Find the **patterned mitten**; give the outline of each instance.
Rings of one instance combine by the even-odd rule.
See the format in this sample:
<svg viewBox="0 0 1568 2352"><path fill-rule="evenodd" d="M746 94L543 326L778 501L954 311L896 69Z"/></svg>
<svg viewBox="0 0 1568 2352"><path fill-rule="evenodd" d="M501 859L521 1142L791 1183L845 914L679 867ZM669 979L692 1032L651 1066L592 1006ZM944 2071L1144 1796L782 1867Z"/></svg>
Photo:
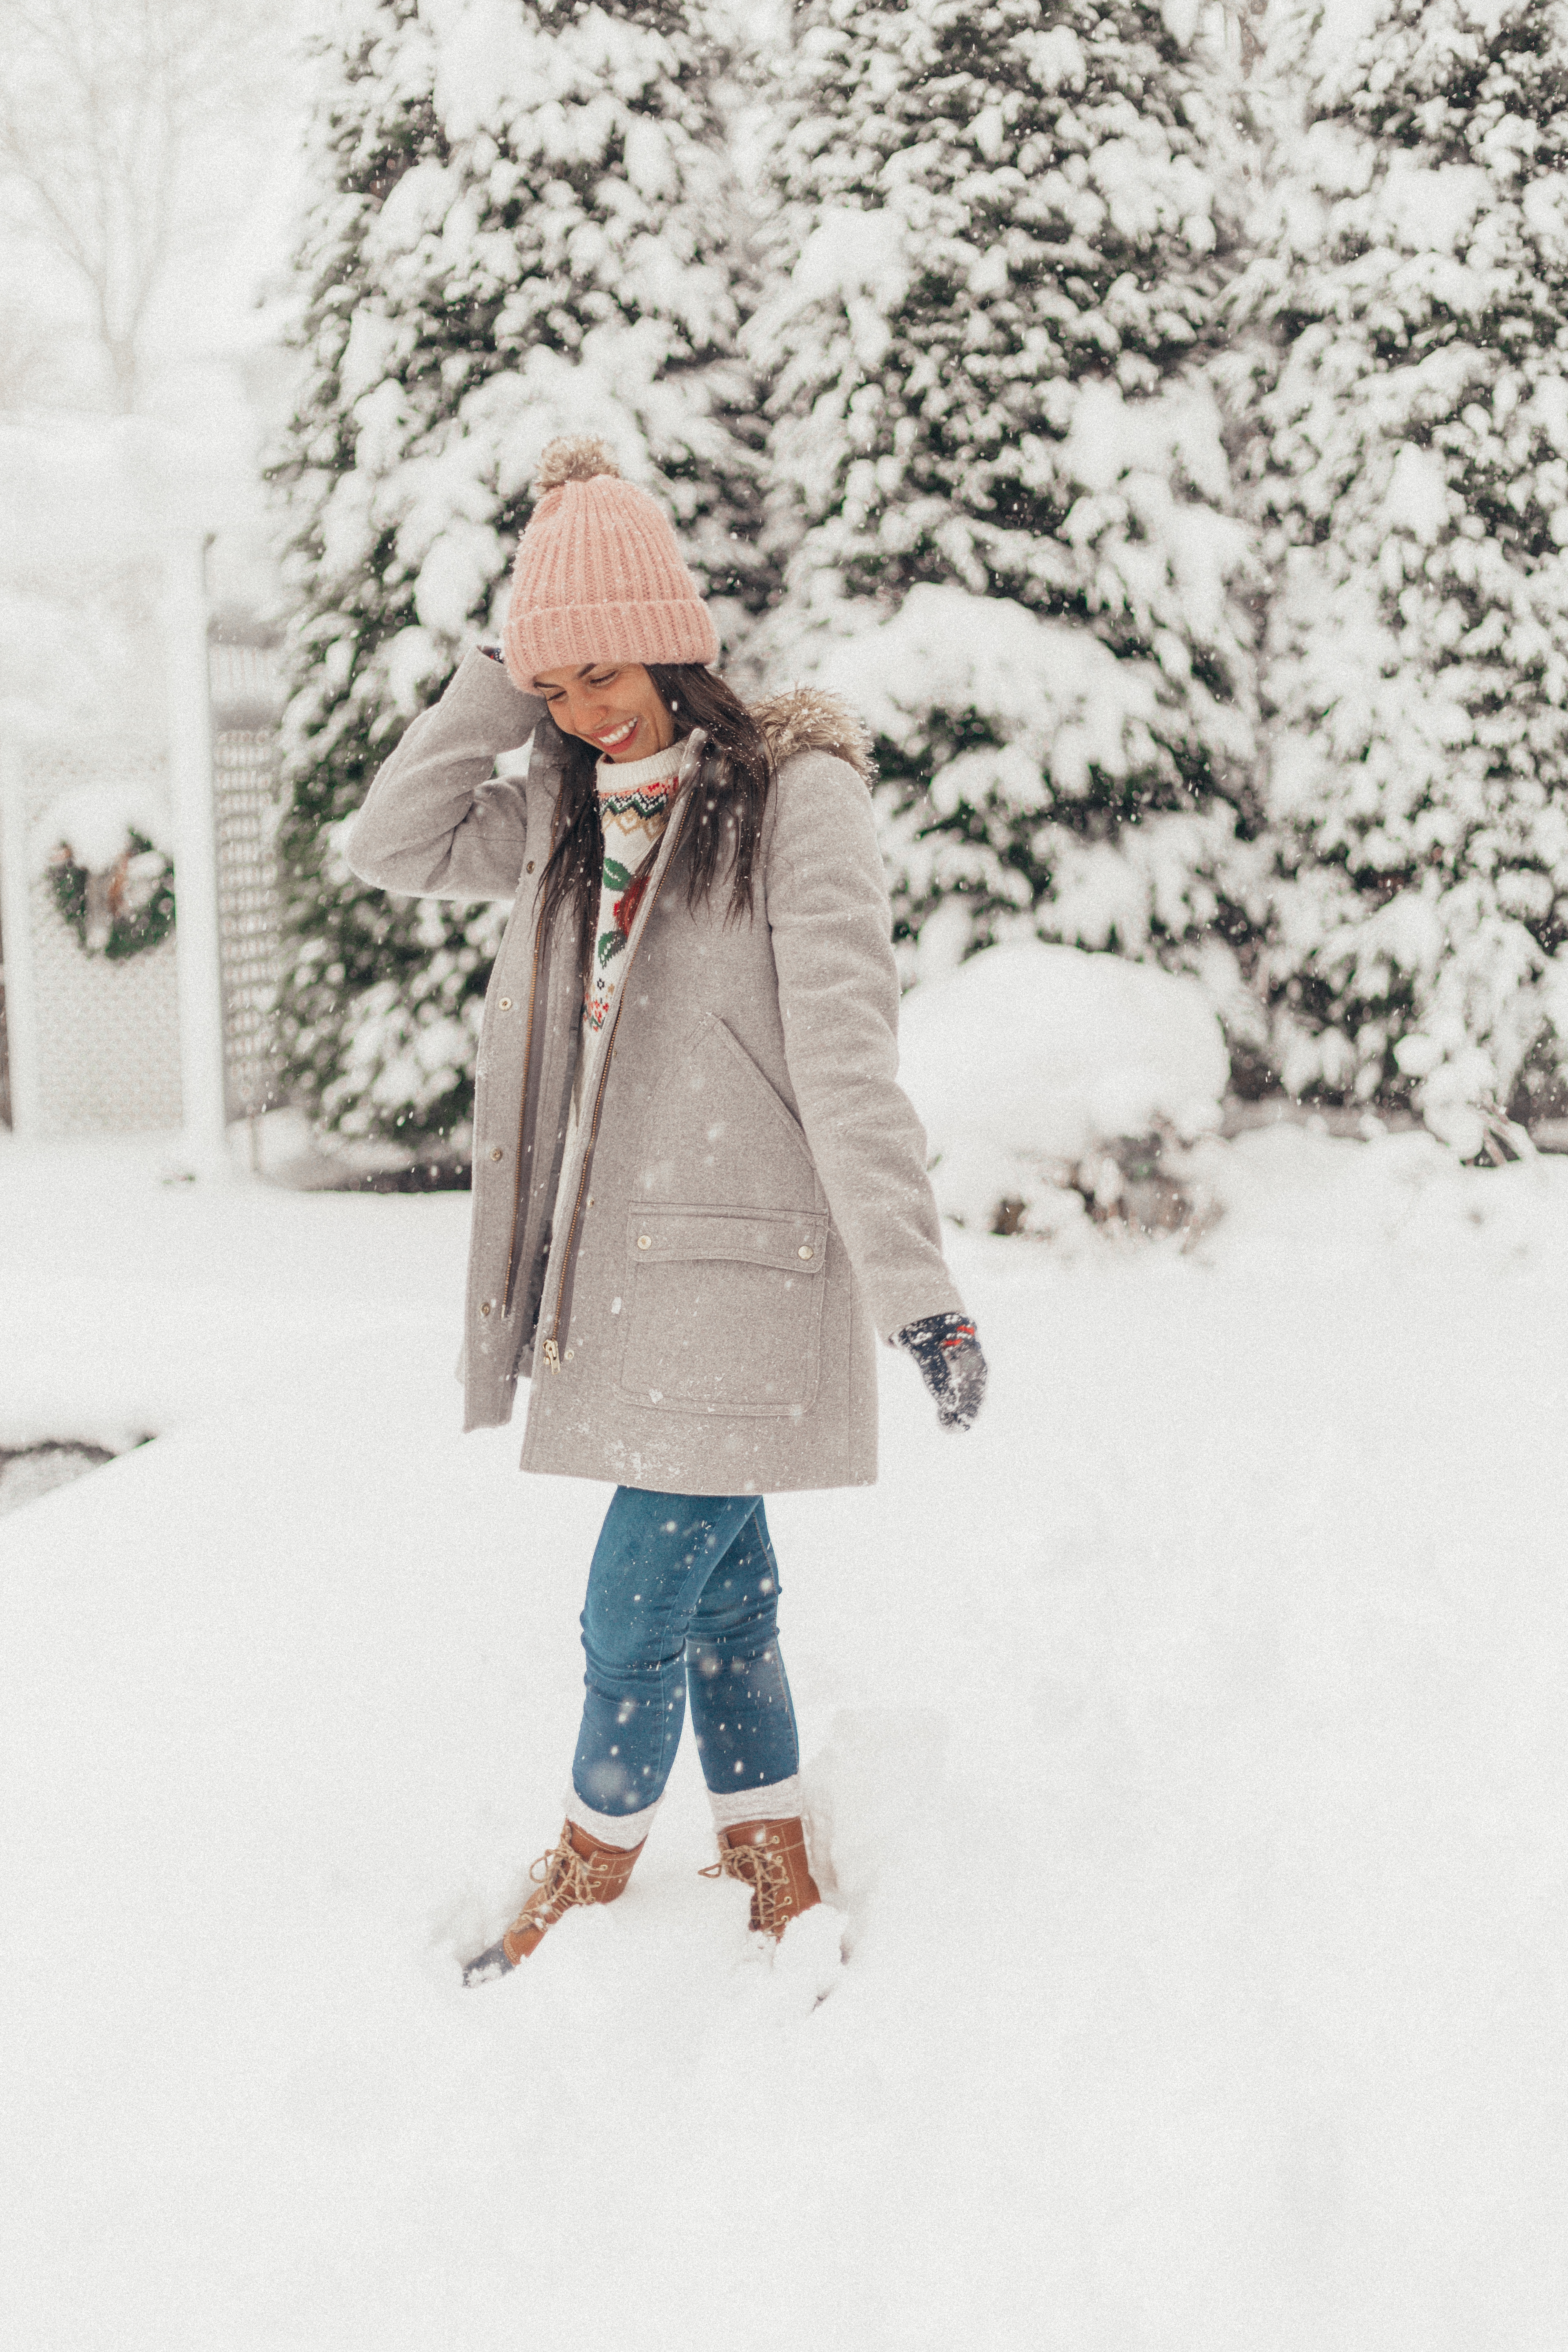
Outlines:
<svg viewBox="0 0 1568 2352"><path fill-rule="evenodd" d="M892 1335L889 1344L905 1349L913 1358L936 1404L940 1423L944 1428L967 1430L973 1423L985 1394L987 1369L973 1323L960 1313L945 1312L920 1319Z"/></svg>

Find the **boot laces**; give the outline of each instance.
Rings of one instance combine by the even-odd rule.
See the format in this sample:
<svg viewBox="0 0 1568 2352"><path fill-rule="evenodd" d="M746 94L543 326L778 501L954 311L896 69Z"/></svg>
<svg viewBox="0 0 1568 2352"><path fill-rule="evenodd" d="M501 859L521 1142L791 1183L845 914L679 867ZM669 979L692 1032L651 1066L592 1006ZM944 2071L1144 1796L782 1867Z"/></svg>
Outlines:
<svg viewBox="0 0 1568 2352"><path fill-rule="evenodd" d="M781 1844L772 1842L764 1845L744 1844L721 1848L717 1863L704 1867L700 1874L714 1879L728 1875L747 1885L752 1891L755 1927L764 1933L776 1934L792 1912L787 1863Z"/></svg>
<svg viewBox="0 0 1568 2352"><path fill-rule="evenodd" d="M575 1906L595 1904L600 1900L599 1881L608 1873L608 1861L579 1855L565 1832L553 1849L536 1858L530 1867L530 1877L538 1885L538 1892L528 1897L513 1927L531 1923L542 1912L550 1908L559 1913Z"/></svg>

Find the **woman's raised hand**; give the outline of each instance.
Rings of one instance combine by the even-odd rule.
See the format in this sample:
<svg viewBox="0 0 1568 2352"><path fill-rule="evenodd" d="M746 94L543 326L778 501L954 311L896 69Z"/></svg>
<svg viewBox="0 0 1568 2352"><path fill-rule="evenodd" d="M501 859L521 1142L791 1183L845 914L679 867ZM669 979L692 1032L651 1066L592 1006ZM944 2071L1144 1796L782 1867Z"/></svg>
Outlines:
<svg viewBox="0 0 1568 2352"><path fill-rule="evenodd" d="M902 1348L912 1356L935 1402L940 1423L944 1428L964 1430L972 1426L984 1398L988 1370L973 1323L957 1312L945 1312L920 1319L892 1335L889 1344Z"/></svg>

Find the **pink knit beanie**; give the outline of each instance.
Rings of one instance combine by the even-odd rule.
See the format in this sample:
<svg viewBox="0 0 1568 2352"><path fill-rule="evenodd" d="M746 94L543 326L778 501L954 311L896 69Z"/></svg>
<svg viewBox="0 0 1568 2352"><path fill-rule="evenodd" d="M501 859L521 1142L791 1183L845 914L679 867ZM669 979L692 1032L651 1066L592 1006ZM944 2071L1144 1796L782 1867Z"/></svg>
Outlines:
<svg viewBox="0 0 1568 2352"><path fill-rule="evenodd" d="M503 639L506 665L514 684L526 693L541 671L602 661L708 664L718 658L718 634L677 548L671 524L649 493L621 478L612 453L596 438L557 439L545 447L534 488L537 503L518 548Z"/></svg>

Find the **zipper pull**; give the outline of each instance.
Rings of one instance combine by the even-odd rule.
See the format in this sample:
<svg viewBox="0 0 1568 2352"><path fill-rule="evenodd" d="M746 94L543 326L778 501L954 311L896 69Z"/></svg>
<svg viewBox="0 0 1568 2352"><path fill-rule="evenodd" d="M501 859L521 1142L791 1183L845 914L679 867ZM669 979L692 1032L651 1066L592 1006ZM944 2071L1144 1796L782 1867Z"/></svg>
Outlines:
<svg viewBox="0 0 1568 2352"><path fill-rule="evenodd" d="M557 1342L553 1337L545 1340L542 1350L544 1361L551 1373L559 1373L561 1368Z"/></svg>

